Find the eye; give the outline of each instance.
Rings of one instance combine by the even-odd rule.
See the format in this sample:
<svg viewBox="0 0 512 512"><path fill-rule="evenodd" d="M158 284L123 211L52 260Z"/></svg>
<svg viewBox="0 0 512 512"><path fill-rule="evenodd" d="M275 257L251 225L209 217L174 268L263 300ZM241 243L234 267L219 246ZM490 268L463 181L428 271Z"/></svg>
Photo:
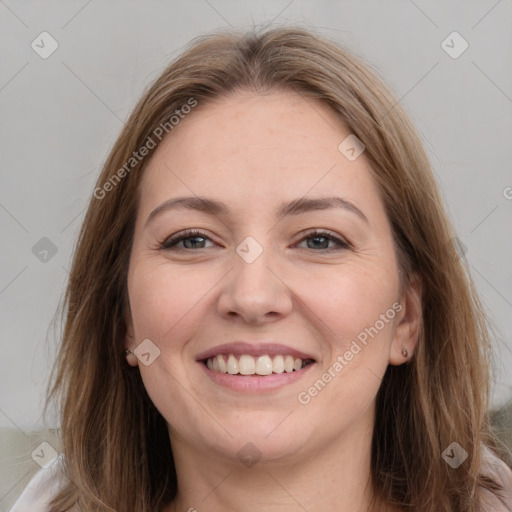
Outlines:
<svg viewBox="0 0 512 512"><path fill-rule="evenodd" d="M160 249L173 250L196 249L202 249L206 248L204 245L206 240L210 240L206 234L199 230L194 229L190 229L172 236L163 241L160 245ZM182 241L184 246L178 248L177 245Z"/></svg>
<svg viewBox="0 0 512 512"><path fill-rule="evenodd" d="M302 241L306 241L307 245L306 249L311 249L316 251L320 250L323 252L330 252L348 249L352 246L346 241L338 237L327 231L315 229L300 240ZM329 242L333 242L339 247L329 247ZM311 243L307 242L311 239Z"/></svg>
<svg viewBox="0 0 512 512"><path fill-rule="evenodd" d="M168 250L181 251L189 249L206 249L205 242L212 240L202 231L195 229L190 229L172 236L166 239L159 245L161 249ZM304 249L310 249L315 251L328 252L350 249L351 247L350 243L327 231L315 229L302 238L300 243L307 241L307 247ZM335 243L335 247L329 247L329 243ZM178 247L179 243L183 243L183 247Z"/></svg>

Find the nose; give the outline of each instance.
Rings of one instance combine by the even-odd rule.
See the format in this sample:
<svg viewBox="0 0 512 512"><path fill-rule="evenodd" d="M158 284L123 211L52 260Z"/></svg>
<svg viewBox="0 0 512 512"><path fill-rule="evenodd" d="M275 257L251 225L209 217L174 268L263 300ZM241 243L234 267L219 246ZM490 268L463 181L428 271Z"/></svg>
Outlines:
<svg viewBox="0 0 512 512"><path fill-rule="evenodd" d="M251 262L246 261L235 250L233 257L233 268L222 282L223 286L218 301L218 311L221 316L232 321L235 319L245 323L261 325L277 321L290 313L293 305L292 293L287 284L283 272L272 256L270 250L263 250L259 257Z"/></svg>

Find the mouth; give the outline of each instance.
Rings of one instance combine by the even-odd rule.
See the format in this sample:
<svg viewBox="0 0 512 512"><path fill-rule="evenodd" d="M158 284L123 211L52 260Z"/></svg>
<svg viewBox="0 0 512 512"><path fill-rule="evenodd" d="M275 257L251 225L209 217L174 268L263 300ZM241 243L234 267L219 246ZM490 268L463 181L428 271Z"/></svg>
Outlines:
<svg viewBox="0 0 512 512"><path fill-rule="evenodd" d="M222 353L202 360L202 363L210 370L220 373L233 375L252 376L266 376L274 374L290 373L298 371L315 362L313 358L307 358L303 359L289 354L279 354L272 356L268 354L261 355L256 357L248 354L243 354L238 356L232 353Z"/></svg>
<svg viewBox="0 0 512 512"><path fill-rule="evenodd" d="M217 384L239 392L270 392L291 384L304 376L318 361L311 355L284 345L273 343L260 343L256 345L251 343L239 341L214 347L198 355L195 359L202 367L210 379Z"/></svg>

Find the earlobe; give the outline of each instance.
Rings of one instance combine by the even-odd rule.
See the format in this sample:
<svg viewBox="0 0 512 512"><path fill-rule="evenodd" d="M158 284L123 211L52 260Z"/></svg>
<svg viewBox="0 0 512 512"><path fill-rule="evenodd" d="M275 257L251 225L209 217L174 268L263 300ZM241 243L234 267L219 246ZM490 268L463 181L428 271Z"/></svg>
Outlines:
<svg viewBox="0 0 512 512"><path fill-rule="evenodd" d="M137 358L130 349L126 349L124 353L124 354L126 357L127 363L131 366L138 366L138 360Z"/></svg>
<svg viewBox="0 0 512 512"><path fill-rule="evenodd" d="M408 286L403 295L401 303L403 307L400 316L398 317L390 352L389 364L394 365L400 365L409 361L413 355L419 340L421 322L422 320L422 297L421 280L415 273L411 278Z"/></svg>

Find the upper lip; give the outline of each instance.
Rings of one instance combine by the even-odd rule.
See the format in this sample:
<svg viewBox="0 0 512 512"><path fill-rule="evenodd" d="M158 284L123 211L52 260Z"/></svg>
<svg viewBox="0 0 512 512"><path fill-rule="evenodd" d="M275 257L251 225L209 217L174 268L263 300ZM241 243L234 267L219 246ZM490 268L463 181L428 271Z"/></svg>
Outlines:
<svg viewBox="0 0 512 512"><path fill-rule="evenodd" d="M313 356L291 347L281 344L273 342L259 342L259 343L239 341L229 343L215 346L201 353L196 356L196 361L202 361L220 354L227 354L242 355L246 354L255 357L266 355L291 355L296 358L304 359L311 359L316 360Z"/></svg>

